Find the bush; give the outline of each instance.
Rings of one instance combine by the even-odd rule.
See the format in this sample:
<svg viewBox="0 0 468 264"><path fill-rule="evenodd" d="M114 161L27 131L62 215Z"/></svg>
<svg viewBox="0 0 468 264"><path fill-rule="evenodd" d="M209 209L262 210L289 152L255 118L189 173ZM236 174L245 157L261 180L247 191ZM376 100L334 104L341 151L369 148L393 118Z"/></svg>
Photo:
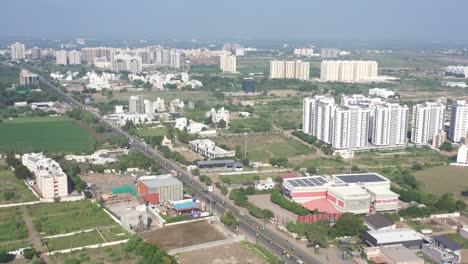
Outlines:
<svg viewBox="0 0 468 264"><path fill-rule="evenodd" d="M449 151L447 152L453 151L453 147L451 143L447 141L444 142L444 144L443 142L439 148L440 150L445 151Z"/></svg>
<svg viewBox="0 0 468 264"><path fill-rule="evenodd" d="M277 158L271 158L269 161L269 163L275 166L286 167L287 167L288 161L288 159L284 157L281 157Z"/></svg>
<svg viewBox="0 0 468 264"><path fill-rule="evenodd" d="M278 192L274 192L271 196L271 201L276 204L285 209L294 213L298 215L306 215L310 214L310 211L306 208L305 208L301 205L295 202L291 201L284 197L279 193Z"/></svg>
<svg viewBox="0 0 468 264"><path fill-rule="evenodd" d="M293 131L292 134L293 135L308 143L313 145L314 144L317 142L317 138L314 136L306 134L301 131Z"/></svg>
<svg viewBox="0 0 468 264"><path fill-rule="evenodd" d="M336 231L336 235L341 237L342 236L355 236L359 235L362 230L364 230L364 224L363 219L359 216L352 213L345 213L341 215L341 216L337 221L336 226L335 224Z"/></svg>

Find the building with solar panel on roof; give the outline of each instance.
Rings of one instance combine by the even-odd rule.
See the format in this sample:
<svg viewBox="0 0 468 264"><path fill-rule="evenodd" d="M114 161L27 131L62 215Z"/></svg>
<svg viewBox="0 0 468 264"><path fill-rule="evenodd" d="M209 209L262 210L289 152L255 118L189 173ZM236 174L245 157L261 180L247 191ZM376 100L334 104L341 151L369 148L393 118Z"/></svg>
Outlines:
<svg viewBox="0 0 468 264"><path fill-rule="evenodd" d="M371 211L394 211L398 209L398 195L390 190L390 181L381 175L376 173L361 173L359 174L346 174L332 175L331 177L317 176L288 178L283 180L282 190L285 196L294 201L302 204L308 209L313 210L320 205L325 208L324 203L331 204L338 212L350 212L358 214L365 214ZM316 206L313 201L316 201Z"/></svg>

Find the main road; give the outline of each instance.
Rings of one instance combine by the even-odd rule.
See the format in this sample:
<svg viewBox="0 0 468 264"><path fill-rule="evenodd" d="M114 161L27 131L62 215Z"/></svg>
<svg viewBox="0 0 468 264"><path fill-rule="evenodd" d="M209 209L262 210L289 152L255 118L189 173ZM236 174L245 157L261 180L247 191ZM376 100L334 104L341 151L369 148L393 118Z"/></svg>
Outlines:
<svg viewBox="0 0 468 264"><path fill-rule="evenodd" d="M304 263L317 264L322 263L311 256L311 252L305 252L303 248L296 247L296 249L290 241L294 238L286 239L273 231L267 226L257 219L247 214L241 213L239 209L228 199L213 192L209 196L206 191L207 187L196 179L178 164L171 160L166 158L158 151L150 147L138 138L128 133L112 123L102 118L102 116L93 109L83 104L64 92L44 78L40 76L40 83L55 91L62 97L64 101L82 110L93 114L98 121L108 126L115 132L122 136L126 137L133 149L142 153L148 157L158 162L161 167L169 171L176 172L178 177L187 185L194 189L198 198L202 198L206 201L211 202L213 210L221 216L226 210L230 209L239 220L239 230L254 239L259 243L270 251L280 256L287 251L292 258L286 261L293 263L302 263L297 259L301 259ZM38 69L32 68L33 71Z"/></svg>

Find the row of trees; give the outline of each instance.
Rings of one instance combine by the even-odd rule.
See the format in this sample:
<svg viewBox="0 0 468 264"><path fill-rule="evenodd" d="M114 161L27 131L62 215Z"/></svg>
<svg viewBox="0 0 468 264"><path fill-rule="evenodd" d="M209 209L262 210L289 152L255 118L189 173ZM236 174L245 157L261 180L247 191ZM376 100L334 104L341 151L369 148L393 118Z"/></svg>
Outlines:
<svg viewBox="0 0 468 264"><path fill-rule="evenodd" d="M294 213L294 214L301 215L307 215L311 213L308 209L297 203L289 200L283 196L278 192L273 192L271 195L271 201L276 204L285 209Z"/></svg>
<svg viewBox="0 0 468 264"><path fill-rule="evenodd" d="M255 206L251 203L248 200L248 195L256 194L255 193L255 189L254 191L253 186L248 192L245 188L233 189L229 194L229 198L234 201L236 205L243 207L245 207L249 212L249 213L255 217L262 219L269 219L273 217L274 216L272 212L268 209L262 209Z"/></svg>

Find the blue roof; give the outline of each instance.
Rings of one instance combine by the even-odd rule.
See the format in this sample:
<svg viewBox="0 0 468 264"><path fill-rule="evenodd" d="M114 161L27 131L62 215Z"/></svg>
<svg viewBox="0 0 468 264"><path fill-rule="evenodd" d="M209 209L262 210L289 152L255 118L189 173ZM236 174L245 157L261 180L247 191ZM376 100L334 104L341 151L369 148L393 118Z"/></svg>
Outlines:
<svg viewBox="0 0 468 264"><path fill-rule="evenodd" d="M442 246L451 250L454 251L460 250L462 247L458 244L446 237L447 236L439 235L441 236L437 236L434 238L436 242L437 242Z"/></svg>
<svg viewBox="0 0 468 264"><path fill-rule="evenodd" d="M174 209L178 211L181 210L185 210L190 209L195 207L199 207L198 206L195 202L189 201L187 202L175 204L173 205Z"/></svg>

